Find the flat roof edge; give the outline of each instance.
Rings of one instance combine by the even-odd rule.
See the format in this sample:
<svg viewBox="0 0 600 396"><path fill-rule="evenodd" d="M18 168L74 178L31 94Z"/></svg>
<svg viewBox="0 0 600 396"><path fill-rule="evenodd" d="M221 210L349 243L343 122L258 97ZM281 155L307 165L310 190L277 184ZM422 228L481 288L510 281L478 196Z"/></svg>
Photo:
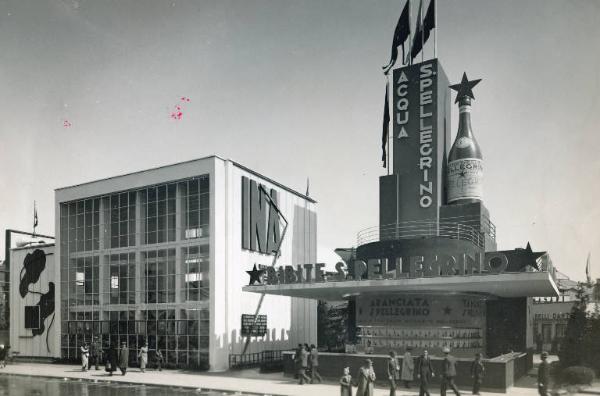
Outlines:
<svg viewBox="0 0 600 396"><path fill-rule="evenodd" d="M312 203L318 203L314 199L291 188L243 165L233 160L224 158L216 154L198 158L179 162L141 170L98 179L72 185L54 189L55 192L83 186L91 184L128 176L134 175L157 170L204 160L214 158L218 159L224 162L230 161L235 166L245 171L263 179L268 182L291 193Z"/></svg>
<svg viewBox="0 0 600 396"><path fill-rule="evenodd" d="M218 158L225 161L225 159L217 155L211 155L203 157L184 161L183 161L151 168L126 173L108 177L98 179L76 184L59 188L55 188L54 191L59 191L82 186L90 184L114 179L122 177L129 176L146 172L175 166L208 159L213 158Z"/></svg>

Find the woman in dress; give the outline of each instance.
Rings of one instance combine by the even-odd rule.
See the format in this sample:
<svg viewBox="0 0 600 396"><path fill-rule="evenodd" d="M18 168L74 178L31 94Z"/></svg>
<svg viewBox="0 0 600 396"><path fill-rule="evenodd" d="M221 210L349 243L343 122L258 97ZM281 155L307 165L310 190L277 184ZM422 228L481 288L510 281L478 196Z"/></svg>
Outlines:
<svg viewBox="0 0 600 396"><path fill-rule="evenodd" d="M341 396L352 396L352 378L350 374L350 370L349 367L345 367L344 370L343 375L339 381L340 385Z"/></svg>
<svg viewBox="0 0 600 396"><path fill-rule="evenodd" d="M359 369L357 391L356 396L373 396L374 388L374 383L376 378L371 359L366 359L365 364Z"/></svg>
<svg viewBox="0 0 600 396"><path fill-rule="evenodd" d="M89 348L87 343L83 344L80 349L81 353L81 359L82 371L87 371L88 367Z"/></svg>
<svg viewBox="0 0 600 396"><path fill-rule="evenodd" d="M414 377L414 363L413 358L410 351L410 348L407 348L405 353L403 357L402 363L401 380L403 381L406 388L410 388L410 384Z"/></svg>
<svg viewBox="0 0 600 396"><path fill-rule="evenodd" d="M148 360L148 345L146 341L142 347L141 347L139 352L138 357L140 361L140 368L142 373L146 371L145 370Z"/></svg>

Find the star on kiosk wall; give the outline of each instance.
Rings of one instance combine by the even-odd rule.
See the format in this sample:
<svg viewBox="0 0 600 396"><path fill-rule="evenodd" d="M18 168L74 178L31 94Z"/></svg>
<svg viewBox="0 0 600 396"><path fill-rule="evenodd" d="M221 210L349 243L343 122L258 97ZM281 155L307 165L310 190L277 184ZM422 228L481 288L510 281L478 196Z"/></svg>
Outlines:
<svg viewBox="0 0 600 396"><path fill-rule="evenodd" d="M249 284L251 286L255 284L256 282L260 284L262 284L261 278L265 270L261 269L257 269L257 267L255 263L251 271L245 271L250 275L250 279Z"/></svg>

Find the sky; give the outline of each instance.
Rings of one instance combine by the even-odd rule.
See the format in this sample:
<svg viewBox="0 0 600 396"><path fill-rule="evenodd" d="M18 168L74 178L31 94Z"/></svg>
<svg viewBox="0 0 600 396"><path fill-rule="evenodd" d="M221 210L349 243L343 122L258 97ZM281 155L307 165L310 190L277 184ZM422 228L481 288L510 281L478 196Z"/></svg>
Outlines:
<svg viewBox="0 0 600 396"><path fill-rule="evenodd" d="M310 178L310 195L318 201L318 260L334 264L333 248L355 246L357 231L378 224L378 178L385 173L380 161L381 124L385 80L380 68L388 62L394 28L404 0L216 0L212 1L148 0L0 0L0 187L0 228L32 230L33 201L37 201L40 233L54 235L54 189L93 180L215 154L229 158L301 192ZM591 252L592 276L600 278L600 155L600 0L438 0L437 56L451 81L457 83L465 70L471 79L484 79L476 88L472 114L473 130L483 152L485 166L484 201L497 228L499 249L523 248L529 240L535 251L548 251L559 270L576 280L584 280L586 256ZM453 106L452 131L456 134L458 109ZM425 46L425 58L433 57L431 43Z"/></svg>

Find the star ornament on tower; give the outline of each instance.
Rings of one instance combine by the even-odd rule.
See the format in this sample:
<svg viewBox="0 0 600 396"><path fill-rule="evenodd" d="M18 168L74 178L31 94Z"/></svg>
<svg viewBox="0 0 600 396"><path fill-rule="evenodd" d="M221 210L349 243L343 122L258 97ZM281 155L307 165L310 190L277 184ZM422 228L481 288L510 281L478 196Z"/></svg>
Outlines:
<svg viewBox="0 0 600 396"><path fill-rule="evenodd" d="M464 97L468 97L472 99L475 99L474 95L472 91L473 87L479 83L482 79L473 80L469 81L467 77L466 72L464 72L460 83L449 86L449 87L457 92L455 103L459 102L460 98Z"/></svg>
<svg viewBox="0 0 600 396"><path fill-rule="evenodd" d="M251 286L255 284L257 282L260 284L262 284L261 278L265 271L264 269L257 269L257 267L255 263L251 271L245 271L250 275L250 279L249 284Z"/></svg>

